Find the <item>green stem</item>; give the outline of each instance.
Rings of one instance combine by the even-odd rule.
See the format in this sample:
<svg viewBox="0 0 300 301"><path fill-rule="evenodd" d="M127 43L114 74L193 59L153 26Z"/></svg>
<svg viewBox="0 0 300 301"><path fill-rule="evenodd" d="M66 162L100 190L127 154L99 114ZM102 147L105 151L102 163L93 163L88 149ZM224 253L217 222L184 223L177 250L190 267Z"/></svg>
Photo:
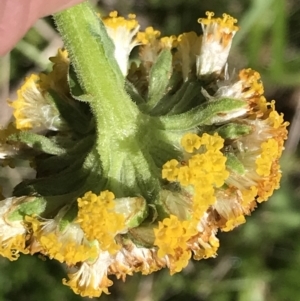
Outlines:
<svg viewBox="0 0 300 301"><path fill-rule="evenodd" d="M139 112L136 106L132 101L124 89L125 83L125 79L120 70L114 57L114 45L108 36L104 25L98 16L97 16L87 1L78 5L54 15L55 21L60 32L84 93L79 99L85 101L89 102L97 123L97 128L99 133L111 133L113 128L113 135L123 139L133 135L136 130L136 122Z"/></svg>
<svg viewBox="0 0 300 301"><path fill-rule="evenodd" d="M122 172L120 172L120 168L131 154L132 149L136 148L136 140L139 133L145 126L145 120L135 104L125 90L125 79L114 57L114 45L107 33L105 26L101 20L96 14L88 2L85 2L55 15L55 21L60 32L69 55L83 92L79 97L73 96L79 100L88 102L95 118L97 134L96 145L103 174L103 177L107 179L107 188L114 188L114 184L120 186Z"/></svg>
<svg viewBox="0 0 300 301"><path fill-rule="evenodd" d="M54 16L58 28L61 34L83 92L79 97L73 96L79 100L88 102L95 117L97 136L96 147L101 167L101 184L103 189L108 189L114 192L117 197L145 192L151 191L157 193L159 184L157 180L157 168L147 149L151 144L151 134L148 129L149 118L141 113L136 105L125 91L125 79L114 57L114 46L106 31L104 24L91 8L87 1L79 5L59 13Z"/></svg>

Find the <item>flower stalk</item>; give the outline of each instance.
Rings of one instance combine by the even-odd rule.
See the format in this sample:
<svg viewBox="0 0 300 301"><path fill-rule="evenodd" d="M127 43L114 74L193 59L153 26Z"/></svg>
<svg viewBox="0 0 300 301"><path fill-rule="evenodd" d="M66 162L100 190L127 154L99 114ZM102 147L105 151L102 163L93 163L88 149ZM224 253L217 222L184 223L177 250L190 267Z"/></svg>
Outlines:
<svg viewBox="0 0 300 301"><path fill-rule="evenodd" d="M125 79L113 55L114 46L105 29L106 28L87 1L76 6L58 13L54 16L55 22L60 32L80 83L84 94L77 96L80 100L89 102L99 126L103 128L103 132L110 131L116 123L124 127L125 136L127 136L126 131L134 127L138 114L138 110L125 91L124 86ZM119 135L123 135L120 131Z"/></svg>

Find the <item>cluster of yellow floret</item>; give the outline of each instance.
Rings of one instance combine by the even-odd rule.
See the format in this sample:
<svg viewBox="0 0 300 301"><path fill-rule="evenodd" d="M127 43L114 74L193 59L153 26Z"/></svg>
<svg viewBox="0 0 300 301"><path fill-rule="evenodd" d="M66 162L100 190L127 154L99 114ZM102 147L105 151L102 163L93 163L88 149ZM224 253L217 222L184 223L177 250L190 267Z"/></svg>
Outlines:
<svg viewBox="0 0 300 301"><path fill-rule="evenodd" d="M193 190L193 197L190 215L192 217L188 220L179 220L177 216L172 215L159 223L159 228L154 230L155 234L155 245L158 246L158 256L161 257L168 255L175 266L170 272L177 272L186 266L191 256L191 250L198 249L197 235L199 235L198 224L210 206L214 204L216 198L215 193L215 188L221 187L229 174L225 167L226 158L220 151L223 147L224 140L216 134L212 136L204 133L202 137L191 133L185 135L182 139L181 143L187 154L186 160L179 163L177 160L173 159L164 164L162 171L162 177L170 181L178 181L183 187L192 186ZM205 252L202 257L209 257ZM213 252L210 256L216 255ZM179 258L174 262L175 257Z"/></svg>
<svg viewBox="0 0 300 301"><path fill-rule="evenodd" d="M98 196L88 191L83 197L78 199L78 208L79 208L77 221L83 230L88 240L92 241L96 239L99 243L101 250L106 251L112 254L116 253L121 247L114 241L114 237L125 229L125 220L124 216L113 211L115 207L114 201L115 197L113 193L108 191L104 191Z"/></svg>
<svg viewBox="0 0 300 301"><path fill-rule="evenodd" d="M181 143L185 151L192 154L187 160L180 163L174 159L166 163L163 167L162 176L169 181L178 181L183 186L187 186L192 185L194 190L193 205L193 216L198 220L202 217L204 213L215 201L215 193L214 189L223 186L225 179L230 175L225 166L226 158L220 150L224 145L224 140L216 134L212 136L204 133L202 137L191 133L185 135L182 139Z"/></svg>

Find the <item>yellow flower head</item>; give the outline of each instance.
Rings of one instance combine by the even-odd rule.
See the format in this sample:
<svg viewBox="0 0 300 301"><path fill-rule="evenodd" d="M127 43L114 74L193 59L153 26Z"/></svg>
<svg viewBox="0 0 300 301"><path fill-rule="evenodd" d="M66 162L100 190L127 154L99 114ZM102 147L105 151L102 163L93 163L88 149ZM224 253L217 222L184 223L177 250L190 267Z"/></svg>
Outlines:
<svg viewBox="0 0 300 301"><path fill-rule="evenodd" d="M163 179L167 179L169 181L175 181L179 171L178 167L177 167L179 163L177 160L173 159L167 162L167 163L163 165L162 173L162 177Z"/></svg>
<svg viewBox="0 0 300 301"><path fill-rule="evenodd" d="M35 74L30 75L32 76L27 77L23 86L17 91L18 99L9 103L14 109L14 114L17 129L22 130L34 129L45 130L43 129L56 130L63 129L65 126L64 121L62 120L58 111L54 104L45 97L45 91L41 89L40 84L40 77Z"/></svg>
<svg viewBox="0 0 300 301"><path fill-rule="evenodd" d="M117 62L123 74L127 76L128 70L128 66L129 56L132 49L140 43L138 38L136 36L140 26L135 18L137 17L133 14L128 15L128 19L123 18L125 17L120 17L116 11L110 13L108 17L102 19L106 27L108 35L112 40L115 46L115 50L114 54Z"/></svg>
<svg viewBox="0 0 300 301"><path fill-rule="evenodd" d="M41 73L39 76L40 78L40 85L41 89L46 90L51 89L63 95L68 95L69 91L68 80L68 74L70 65L70 61L67 50L63 49L58 49L56 56L50 58L50 60L53 64L52 71L48 74Z"/></svg>
<svg viewBox="0 0 300 301"><path fill-rule="evenodd" d="M187 32L179 35L177 39L177 43L176 47L178 51L174 54L174 63L176 70L180 70L182 73L183 79L186 80L196 63L197 56L199 56L201 47L202 36L198 36L195 32Z"/></svg>
<svg viewBox="0 0 300 301"><path fill-rule="evenodd" d="M230 119L234 119L242 124L250 126L252 129L249 135L242 136L238 139L230 143L232 149L236 157L244 166L244 174L237 174L231 171L229 178L226 180L226 184L238 188L243 195L246 191L250 191L254 186L258 196L257 201L260 202L272 195L273 191L279 187L279 181L281 176L279 164L279 159L282 153L284 141L287 137L287 129L288 123L283 121L283 116L276 112L274 102L267 102L263 95L264 89L259 73L251 69L244 69L240 71L237 79L228 84L228 81L219 82L219 88L213 96L208 98L211 100L227 97L244 100L248 107L244 110L240 110L237 115L230 116ZM255 201L255 194L251 200ZM250 200L245 202L249 204Z"/></svg>
<svg viewBox="0 0 300 301"><path fill-rule="evenodd" d="M17 260L20 252L28 255L29 251L27 247L28 233L27 229L21 220L9 221L8 216L12 209L28 197L20 197L18 198L14 197L5 199L0 202L0 255L7 258L12 261Z"/></svg>
<svg viewBox="0 0 300 301"><path fill-rule="evenodd" d="M84 233L77 223L70 223L62 228L60 224L61 218L65 215L67 208L62 208L55 218L50 220L44 220L40 218L27 216L26 219L27 224L33 229L33 238L32 245L36 246L38 243L39 248L36 250L52 259L55 259L62 263L66 263L68 266L72 266L78 263L97 258L98 249L95 243L89 241L85 238Z"/></svg>
<svg viewBox="0 0 300 301"><path fill-rule="evenodd" d="M192 214L195 220L199 220L206 211L216 200L214 193L215 189L221 187L225 182L229 175L225 165L226 161L226 158L220 150L224 145L224 140L216 134L212 135L204 134L201 137L195 134L189 133L184 135L181 141L184 150L190 153L182 166L175 160L168 161L163 167L162 172L163 177L173 182L178 181L182 187L192 186L194 192Z"/></svg>
<svg viewBox="0 0 300 301"><path fill-rule="evenodd" d="M172 49L177 44L177 40L176 36L164 37L160 38L161 34L160 32L152 27L147 27L144 32L139 32L137 36L138 41L141 45L139 48L139 56L143 67L145 68L146 72L148 72L152 66L157 60L158 56L162 49Z"/></svg>
<svg viewBox="0 0 300 301"><path fill-rule="evenodd" d="M184 135L181 141L181 143L185 150L186 151L189 153L191 153L195 150L194 149L198 150L201 145L201 140L199 136L195 134L191 133L187 133L189 134Z"/></svg>
<svg viewBox="0 0 300 301"><path fill-rule="evenodd" d="M83 230L88 240L98 240L101 250L108 251L113 254L121 247L115 242L115 236L119 233L125 230L125 215L114 212L115 203L114 200L115 198L113 193L108 191L102 191L99 196L88 191L83 197L78 199L78 206L79 208L77 222Z"/></svg>
<svg viewBox="0 0 300 301"><path fill-rule="evenodd" d="M112 281L108 279L107 274L108 267L111 262L111 257L109 252L101 252L98 257L97 260L90 264L85 262L81 264L77 272L68 274L69 280L63 278L63 284L70 286L74 293L78 294L83 297L99 297L102 293L109 294L108 289L113 283Z"/></svg>
<svg viewBox="0 0 300 301"><path fill-rule="evenodd" d="M197 76L205 76L209 75L213 73L220 73L225 65L227 61L227 59L233 38L238 28L235 24L237 20L227 14L223 14L223 18L213 18L214 13L210 12L206 12L207 18L201 18L197 21L201 23L203 31L202 44L200 54L197 58Z"/></svg>
<svg viewBox="0 0 300 301"><path fill-rule="evenodd" d="M167 258L168 265L171 275L182 270L183 268L187 266L188 262L192 255L197 260L204 258L214 257L216 256L216 252L219 246L219 242L215 235L216 232L214 226L212 226L208 220L209 216L206 212L200 220L196 220L193 218L189 220L179 220L177 216L172 215L168 218L166 218L161 222L159 222L158 228L154 229L155 239L154 243L158 248L157 256L161 258Z"/></svg>

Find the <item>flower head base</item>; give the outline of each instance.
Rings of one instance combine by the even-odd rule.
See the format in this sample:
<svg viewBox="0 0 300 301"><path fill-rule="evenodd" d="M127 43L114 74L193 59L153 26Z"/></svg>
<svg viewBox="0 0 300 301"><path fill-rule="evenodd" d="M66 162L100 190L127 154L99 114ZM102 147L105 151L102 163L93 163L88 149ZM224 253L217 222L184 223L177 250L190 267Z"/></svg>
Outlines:
<svg viewBox="0 0 300 301"><path fill-rule="evenodd" d="M26 160L36 159L37 179L23 181L14 188L14 195L19 196L3 200L0 206L0 254L14 260L20 253L39 253L64 263L71 269L68 280L64 278L63 283L82 296L98 297L112 285L110 274L123 280L134 273L148 274L167 267L171 274L181 271L192 257L196 260L215 257L220 244L217 235L218 231L230 231L242 224L260 202L267 200L278 187L281 174L279 163L287 136L287 123L275 109L274 101L268 102L263 95L264 89L259 73L250 69L243 69L235 76L228 76L226 65L232 39L238 29L235 19L226 14L216 19L209 11L207 17L198 21L202 24L203 36L192 32L161 38L161 33L151 26L139 33L140 27L134 15L123 18L114 12L101 20L85 2L59 14L55 18L65 40L67 50L60 50L51 60L54 64L51 73L30 76L18 93L18 100L12 103L18 131L13 133L8 129L0 132L2 158L15 157L15 151L6 151L9 147L30 150L21 154ZM129 55L134 46L139 46L139 58L128 68ZM83 36L85 43L80 45Z"/></svg>

